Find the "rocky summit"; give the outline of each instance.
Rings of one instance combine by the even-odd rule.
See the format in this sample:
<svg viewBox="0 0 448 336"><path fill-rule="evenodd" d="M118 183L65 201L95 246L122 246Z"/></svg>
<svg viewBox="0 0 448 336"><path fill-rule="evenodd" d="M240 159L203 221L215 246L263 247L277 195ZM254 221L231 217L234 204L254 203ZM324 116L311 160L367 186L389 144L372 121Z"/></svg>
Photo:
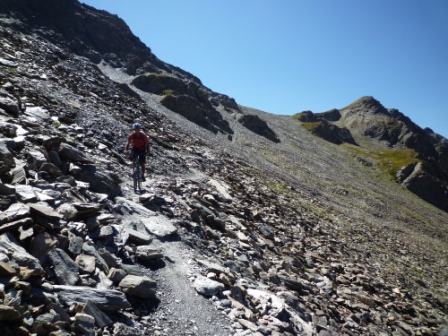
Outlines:
<svg viewBox="0 0 448 336"><path fill-rule="evenodd" d="M416 125L397 110L385 108L373 97L365 97L347 107L322 113L304 112L292 117L273 115L238 104L233 98L206 88L196 76L158 59L118 17L71 0L4 0L0 1L0 335L218 335L322 335L448 335L448 215L446 211L446 139ZM132 123L140 122L151 141L151 152L147 161L147 177L141 189L134 193L130 162L123 151Z"/></svg>

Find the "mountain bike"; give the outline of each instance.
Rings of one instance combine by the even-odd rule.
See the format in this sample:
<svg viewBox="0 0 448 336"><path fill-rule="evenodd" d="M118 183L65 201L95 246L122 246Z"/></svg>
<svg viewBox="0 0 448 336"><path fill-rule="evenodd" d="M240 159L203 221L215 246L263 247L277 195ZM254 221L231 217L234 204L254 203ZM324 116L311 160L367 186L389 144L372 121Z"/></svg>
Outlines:
<svg viewBox="0 0 448 336"><path fill-rule="evenodd" d="M142 189L141 184L142 180L141 182L140 157L141 156L137 155L135 161L132 176L133 178L134 192L137 192L137 187L140 191Z"/></svg>

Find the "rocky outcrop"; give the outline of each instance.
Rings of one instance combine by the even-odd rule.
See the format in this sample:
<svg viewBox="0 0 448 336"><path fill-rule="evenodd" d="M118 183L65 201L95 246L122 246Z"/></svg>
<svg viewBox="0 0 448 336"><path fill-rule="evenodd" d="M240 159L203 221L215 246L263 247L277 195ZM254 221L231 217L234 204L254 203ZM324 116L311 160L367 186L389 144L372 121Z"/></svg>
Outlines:
<svg viewBox="0 0 448 336"><path fill-rule="evenodd" d="M243 126L255 133L266 138L267 139L274 142L280 142L279 138L263 119L255 115L242 115L238 120Z"/></svg>
<svg viewBox="0 0 448 336"><path fill-rule="evenodd" d="M378 150L378 148L403 150L401 149L412 149L416 153L414 162L410 165L404 165L397 170L396 175L397 181L403 184L408 189L426 201L448 212L448 205L445 199L448 185L448 166L446 162L448 150L447 140L428 129L422 129L414 123L407 117L396 109L387 109L377 100L372 97L363 97L346 107L340 110L335 109L324 113L314 113L310 111L302 112L292 117L303 123L313 123L312 127L308 127L314 134L330 142L337 144L348 143L361 146L368 149ZM425 163L417 165L418 169L414 169L418 161Z"/></svg>
<svg viewBox="0 0 448 336"><path fill-rule="evenodd" d="M225 133L232 134L233 132L227 121L223 119L220 113L214 109L200 102L196 99L188 95L170 95L165 96L161 101L161 104L173 111L174 111L185 117L185 118L214 133L220 132Z"/></svg>
<svg viewBox="0 0 448 336"><path fill-rule="evenodd" d="M328 141L335 144L349 143L355 145L356 143L352 136L350 132L347 128L340 128L337 126L332 124L325 120L320 121L314 128L312 133Z"/></svg>

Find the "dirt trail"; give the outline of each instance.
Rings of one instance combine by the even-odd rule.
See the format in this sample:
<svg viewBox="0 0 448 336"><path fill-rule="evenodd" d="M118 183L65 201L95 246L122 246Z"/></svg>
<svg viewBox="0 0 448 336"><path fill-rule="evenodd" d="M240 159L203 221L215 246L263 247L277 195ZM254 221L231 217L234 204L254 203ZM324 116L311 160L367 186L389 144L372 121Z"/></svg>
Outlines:
<svg viewBox="0 0 448 336"><path fill-rule="evenodd" d="M162 252L164 257L147 265L149 276L157 282L157 300L150 307L151 312L146 316L142 316L142 320L147 321L148 325L155 335L164 335L168 336L181 335L214 336L227 336L236 334L230 327L231 322L223 312L217 310L212 301L198 294L192 285L191 278L200 273L200 269L194 259L194 251L182 241L179 235L172 237L156 238L151 242L151 247ZM148 178L143 184L143 190L139 193L133 193L131 180L124 183L123 188L126 198L136 203L139 194L152 191L150 187L152 179ZM198 172L193 171L185 178L194 179L203 179L207 177Z"/></svg>

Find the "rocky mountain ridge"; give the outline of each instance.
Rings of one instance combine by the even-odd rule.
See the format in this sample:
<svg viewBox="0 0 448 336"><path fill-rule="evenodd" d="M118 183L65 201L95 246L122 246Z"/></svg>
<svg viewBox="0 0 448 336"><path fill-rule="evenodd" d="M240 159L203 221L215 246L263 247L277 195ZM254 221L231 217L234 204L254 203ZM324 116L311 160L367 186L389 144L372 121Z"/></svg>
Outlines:
<svg viewBox="0 0 448 336"><path fill-rule="evenodd" d="M404 162L393 172L397 181L414 193L428 202L446 211L448 210L448 170L447 161L448 149L447 140L429 129L423 129L415 124L407 117L396 109L387 109L378 101L372 97L364 97L340 110L336 109L327 112L314 114L310 111L301 112L295 116L298 120L307 123L312 123L311 128L313 133L335 144L347 143L368 149L379 150L394 150L399 151L408 150L408 160Z"/></svg>
<svg viewBox="0 0 448 336"><path fill-rule="evenodd" d="M372 161L309 135L289 118L275 116L238 105L231 98L202 87L199 80L157 59L133 36L123 39L134 42L137 50L127 54L83 42L75 25L81 23L85 34L111 44L113 34L129 35L119 18L73 1L50 2L46 1L5 0L0 4L2 49L0 57L1 89L0 189L1 327L5 335L318 335L394 335L439 335L447 331L447 215L383 179ZM121 150L131 122L140 121L152 137L152 151L148 165L150 175L141 194L134 194L130 186L129 165ZM76 12L77 20L66 28L44 18L50 13L61 23ZM85 24L84 17L92 17L91 26ZM29 18L39 12L39 18Z"/></svg>

